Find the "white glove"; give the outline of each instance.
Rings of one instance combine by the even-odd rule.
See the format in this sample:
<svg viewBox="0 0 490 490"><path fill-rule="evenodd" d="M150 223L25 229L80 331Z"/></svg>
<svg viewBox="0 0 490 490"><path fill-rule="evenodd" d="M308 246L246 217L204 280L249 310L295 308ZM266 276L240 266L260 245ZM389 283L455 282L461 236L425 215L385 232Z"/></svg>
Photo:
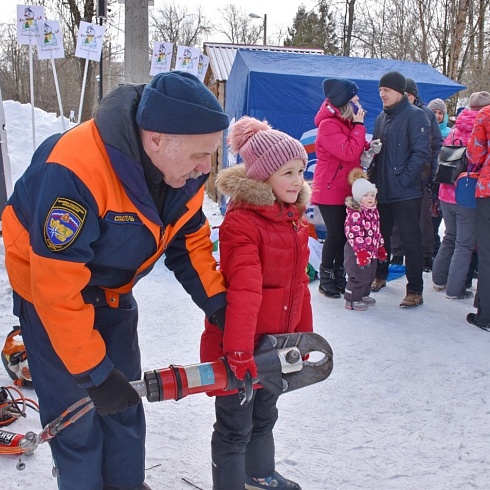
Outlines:
<svg viewBox="0 0 490 490"><path fill-rule="evenodd" d="M361 155L361 165L364 169L368 169L369 168L374 157L374 153L372 149L368 149L370 150L364 150L362 154Z"/></svg>
<svg viewBox="0 0 490 490"><path fill-rule="evenodd" d="M374 154L378 154L381 150L382 146L380 139L377 139L370 142L370 148Z"/></svg>

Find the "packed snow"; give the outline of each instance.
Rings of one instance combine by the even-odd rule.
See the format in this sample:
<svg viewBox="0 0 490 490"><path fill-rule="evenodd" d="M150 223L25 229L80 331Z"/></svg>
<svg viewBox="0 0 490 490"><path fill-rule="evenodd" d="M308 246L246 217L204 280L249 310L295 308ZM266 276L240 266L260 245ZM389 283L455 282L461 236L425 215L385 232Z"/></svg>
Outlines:
<svg viewBox="0 0 490 490"><path fill-rule="evenodd" d="M447 300L444 293L433 291L430 273L425 273L424 305L414 309L400 309L398 305L405 292L405 277L390 281L387 287L372 295L379 303L365 312L347 311L342 300L327 299L318 293L318 280L311 283L315 330L329 341L334 353L334 370L326 381L282 396L279 401L280 416L275 430L277 471L300 483L304 490L490 489L490 334L466 323L466 314L474 310L471 300ZM147 482L154 490L176 490L211 489L210 441L214 419L213 399L202 393L179 400L156 403L144 401L147 417ZM144 371L180 364L198 363L200 338L204 317L160 260L152 273L138 284L135 291L140 313L140 340ZM52 463L49 448L44 443L30 456L23 457L25 471L16 470L17 457L0 455L1 489L8 490L23 488L50 490L58 487L51 473ZM14 182L23 172L32 155L31 106L9 101L4 101L9 152ZM12 295L4 265L4 246L0 238L0 294L1 342L18 320L12 315ZM35 110L37 144L50 134L61 130L61 122L56 116ZM7 430L20 433L41 430L37 413L28 409L26 418L14 422ZM206 198L205 209L212 225L218 225L222 218L217 205ZM0 368L0 385L10 385L11 381L4 370ZM26 396L36 398L33 390L23 389Z"/></svg>

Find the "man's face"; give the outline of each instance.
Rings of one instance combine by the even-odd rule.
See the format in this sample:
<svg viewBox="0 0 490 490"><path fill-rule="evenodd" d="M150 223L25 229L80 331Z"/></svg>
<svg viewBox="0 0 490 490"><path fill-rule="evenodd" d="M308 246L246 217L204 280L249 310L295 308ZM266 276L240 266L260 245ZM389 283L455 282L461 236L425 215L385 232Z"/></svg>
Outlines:
<svg viewBox="0 0 490 490"><path fill-rule="evenodd" d="M416 97L413 94L407 93L407 97L410 103L413 104L414 104L415 100Z"/></svg>
<svg viewBox="0 0 490 490"><path fill-rule="evenodd" d="M196 178L203 174L209 173L211 169L211 155L217 150L222 136L222 132L197 135L173 135L157 133L153 133L152 136L157 147L156 151L152 152L150 158L157 169L162 173L165 183L174 188L178 188L183 187L189 178Z"/></svg>
<svg viewBox="0 0 490 490"><path fill-rule="evenodd" d="M389 107L399 102L404 96L399 92L390 88L384 87L379 87L379 94L383 104L383 107Z"/></svg>

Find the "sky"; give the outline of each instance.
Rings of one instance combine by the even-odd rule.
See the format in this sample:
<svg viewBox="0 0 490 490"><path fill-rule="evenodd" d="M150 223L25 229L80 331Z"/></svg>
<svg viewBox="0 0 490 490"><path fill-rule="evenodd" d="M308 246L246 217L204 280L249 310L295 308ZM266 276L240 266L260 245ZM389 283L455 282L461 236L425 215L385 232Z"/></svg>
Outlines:
<svg viewBox="0 0 490 490"><path fill-rule="evenodd" d="M279 419L275 429L276 470L299 483L304 490L489 490L490 483L490 334L465 322L466 313L474 311L471 300L449 300L431 287L430 273L425 273L424 305L414 309L400 309L398 305L405 293L405 277L391 281L380 292L371 294L378 303L364 312L345 310L343 300L328 299L318 293L318 279L310 283L315 331L330 342L334 355L334 370L327 380L279 397ZM147 419L147 438L146 481L153 490L211 490L210 441L214 419L213 399L204 394L197 394L178 401L144 403ZM139 305L139 332L143 372L166 367L172 364L188 365L199 362L199 341L203 326L203 315L160 260L153 271L136 286L134 293ZM56 483L51 474L51 459L48 445L42 445L30 456L23 457L26 467L22 472L16 470L17 457L0 455L1 490L32 488L36 490L56 490ZM23 173L32 155L30 105L4 100L8 146L14 182ZM0 342L17 322L12 313L12 295L4 265L4 246L0 236ZM38 141L61 129L61 120L36 108L35 116ZM39 432L41 428L36 412L28 410L27 416L7 428L14 433ZM222 218L216 204L206 198L204 208L212 225L220 225ZM0 386L10 385L11 380L0 365ZM33 390L24 389L26 396L36 398Z"/></svg>
<svg viewBox="0 0 490 490"><path fill-rule="evenodd" d="M254 13L261 16L267 15L267 26L268 38L274 39L274 34L281 30L285 32L287 27L292 25L292 21L298 9L299 5L303 4L308 9L314 8L317 2L310 0L269 0L265 3L259 0L250 0L245 4L231 0L213 0L212 2L189 0L180 0L174 3L180 6L186 6L190 14L200 4L204 11L209 18L217 17L217 10L222 9L227 5L233 4L241 8L245 9L247 13ZM16 5L24 4L20 1L14 0L0 0L0 22L14 22L16 14ZM226 40L219 38L215 35L207 41L223 42ZM163 0L155 0L155 10L163 5ZM120 4L120 10L123 11L123 6ZM263 22L260 18L256 22Z"/></svg>

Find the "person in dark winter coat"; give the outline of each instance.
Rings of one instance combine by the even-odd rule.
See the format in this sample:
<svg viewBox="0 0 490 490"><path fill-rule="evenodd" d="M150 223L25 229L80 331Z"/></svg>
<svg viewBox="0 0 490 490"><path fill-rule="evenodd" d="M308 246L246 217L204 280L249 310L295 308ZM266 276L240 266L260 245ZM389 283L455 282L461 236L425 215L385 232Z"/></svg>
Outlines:
<svg viewBox="0 0 490 490"><path fill-rule="evenodd" d="M414 105L422 109L429 119L431 131L431 158L424 166L422 177L422 186L423 190L422 201L422 209L420 223L422 234L422 243L424 259L424 271L429 273L432 269L432 260L434 253L434 228L431 209L432 203L431 197L433 190L432 183L437 170L438 157L442 144L443 140L436 117L433 111L424 105L418 94L418 87L415 81L410 78L406 78L406 92L408 100ZM395 226L391 239L392 263L399 264L403 263L404 250L401 246L397 227Z"/></svg>
<svg viewBox="0 0 490 490"><path fill-rule="evenodd" d="M34 387L39 398L41 423L45 426L76 402L88 396L96 407L50 441L60 490L136 490L150 488L145 484L145 421L143 405L130 381L141 379L141 357L138 342L138 308L132 292L136 283L151 271L156 261L165 253L165 263L209 318L222 325L226 303L225 285L212 254L209 225L202 209L205 182L211 168L211 156L217 148L229 121L215 97L194 75L177 71L156 75L149 84L119 86L103 98L95 118L47 139L34 153L30 166L18 181L2 217L7 270L14 293L14 312L19 318Z"/></svg>
<svg viewBox="0 0 490 490"><path fill-rule="evenodd" d="M420 306L423 302L423 259L420 223L422 196L422 175L425 164L430 161L431 153L430 123L423 110L411 104L405 94L406 82L405 77L397 72L388 72L380 78L379 90L384 109L375 122L373 138L379 138L383 144L381 151L375 158L373 167L370 173L370 179L378 188L378 209L380 214L381 230L389 257L391 250L390 241L394 224L397 225L406 260L407 292L399 306L406 307ZM373 282L372 291L376 292L385 287L388 274L388 263L377 263L376 278Z"/></svg>
<svg viewBox="0 0 490 490"><path fill-rule="evenodd" d="M318 129L315 145L317 160L312 186L312 203L318 206L326 227L326 237L322 250L322 259L320 267L320 281L319 292L330 298L339 298L345 289L344 251L345 237L343 227L346 214L345 199L350 193L350 186L348 182L348 174L353 168L361 166L361 156L372 160L372 154L380 150L379 140L367 143L364 122L365 112L359 104L358 87L354 82L346 79L329 78L324 80L323 88L326 99L322 104L315 118L315 123Z"/></svg>
<svg viewBox="0 0 490 490"><path fill-rule="evenodd" d="M345 224L346 241L344 255L344 263L348 279L344 295L346 309L363 311L377 302L370 296L371 286L375 276L377 261L387 261L386 251L383 245L384 241L380 231L379 214L376 207L376 198L377 190L374 184L370 182L362 169L353 169L349 175L349 181L352 185L352 197L346 198L347 213Z"/></svg>
<svg viewBox="0 0 490 490"><path fill-rule="evenodd" d="M224 332L207 321L201 344L201 358L202 362L215 361L224 356L237 378L242 381L249 374L253 378L258 376L253 354L259 340L265 334L303 332L312 332L312 314L307 267L309 255L308 245L309 229L304 213L310 197L310 189L303 177L307 159L307 154L300 142L282 132L273 129L266 123L250 117L243 117L232 126L228 137L232 153L239 153L244 163L224 169L218 174L217 188L224 195L231 196L219 233L220 265L227 288L227 306ZM213 489L218 490L235 490L267 488L299 490L299 485L281 476L275 469L275 456L273 430L278 416L277 397L266 389L254 389L251 403L243 405L239 393L220 392L215 401L216 421L211 441Z"/></svg>

